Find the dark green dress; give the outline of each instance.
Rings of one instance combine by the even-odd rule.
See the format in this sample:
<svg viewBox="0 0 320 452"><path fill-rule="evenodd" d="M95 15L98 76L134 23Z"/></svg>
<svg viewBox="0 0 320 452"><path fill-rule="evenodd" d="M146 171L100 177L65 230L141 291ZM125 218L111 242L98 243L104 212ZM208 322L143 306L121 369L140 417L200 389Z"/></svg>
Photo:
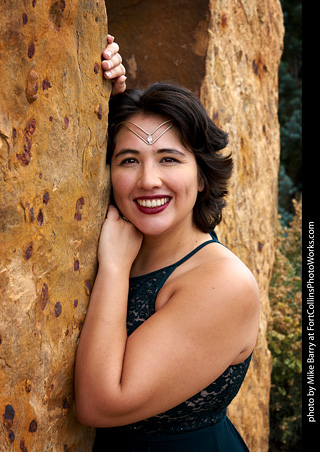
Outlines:
<svg viewBox="0 0 320 452"><path fill-rule="evenodd" d="M115 451L134 452L248 452L248 448L231 422L226 415L227 407L238 392L247 372L251 358L251 354L246 360L239 364L230 366L214 382L194 396L177 406L161 414L133 424L114 428L97 429L96 440L94 445L93 452L111 452ZM212 239L202 244L178 262L169 266L145 275L130 278L128 302L127 323L128 336L155 312L155 302L158 293L173 271L202 248L207 245L218 241L216 235L211 233Z"/></svg>

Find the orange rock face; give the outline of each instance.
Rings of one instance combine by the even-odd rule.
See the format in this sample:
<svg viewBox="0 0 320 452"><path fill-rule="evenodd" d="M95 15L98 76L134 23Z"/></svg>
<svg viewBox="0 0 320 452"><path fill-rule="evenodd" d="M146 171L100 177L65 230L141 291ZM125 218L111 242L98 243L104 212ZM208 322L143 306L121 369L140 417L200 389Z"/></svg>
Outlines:
<svg viewBox="0 0 320 452"><path fill-rule="evenodd" d="M224 219L217 232L222 241L237 255L243 260L253 273L259 285L261 302L260 328L251 366L239 394L231 405L228 414L246 441L251 452L266 452L270 449L268 444L269 424L269 405L271 358L266 339L269 310L268 290L274 261L274 235L277 219L278 170L280 149L278 114L278 72L282 51L284 28L279 0L265 1L246 0L241 2L227 1L222 9L215 8L215 1L211 5L210 36L206 64L206 76L201 88L201 96L207 109L220 126L230 133L230 146L234 159L234 173L231 183Z"/></svg>
<svg viewBox="0 0 320 452"><path fill-rule="evenodd" d="M100 64L102 51L106 44L107 20L104 2L31 0L27 2L1 2L0 57L0 287L1 308L0 325L0 451L89 451L92 443L93 431L80 425L74 417L73 369L76 346L86 310L96 268L96 250L100 227L105 215L108 199L109 177L105 163L108 104L110 84L103 80Z"/></svg>
<svg viewBox="0 0 320 452"><path fill-rule="evenodd" d="M109 178L105 163L109 84L103 80L100 67L101 53L106 44L106 14L104 1L31 0L18 3L5 1L0 4L0 287L1 308L0 325L0 451L91 451L94 431L78 424L74 415L73 382L73 366L76 348L96 270L96 250L100 228L107 208ZM277 211L277 180L279 156L279 130L277 118L278 68L282 51L283 27L279 0L237 0L157 1L107 0L110 33L115 35L127 68L128 86L144 86L157 80L172 80L181 83L199 95L212 118L231 135L229 149L233 153L235 167L223 223L218 227L219 238L247 264L257 279L261 295L261 320L258 340L249 374L239 394L230 407L229 415L247 442L251 452L266 452L268 448L268 413L271 361L266 342L266 330L269 311L268 290L274 255L273 228Z"/></svg>

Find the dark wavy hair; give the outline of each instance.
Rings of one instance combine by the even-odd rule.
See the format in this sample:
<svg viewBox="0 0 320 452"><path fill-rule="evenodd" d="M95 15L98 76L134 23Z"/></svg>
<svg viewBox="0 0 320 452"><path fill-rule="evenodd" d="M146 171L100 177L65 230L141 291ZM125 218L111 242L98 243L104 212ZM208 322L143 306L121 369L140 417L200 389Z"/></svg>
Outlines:
<svg viewBox="0 0 320 452"><path fill-rule="evenodd" d="M110 163L115 146L115 141L120 123L128 120L133 114L140 113L148 115L153 114L158 114L172 120L179 133L182 144L195 155L199 173L204 183L204 189L198 195L193 211L193 219L196 226L204 232L211 232L222 219L222 209L226 206L225 198L227 191L227 184L232 172L232 160L231 155L224 156L219 152L228 145L228 134L217 127L209 117L205 109L196 95L183 87L169 83L156 83L144 90L132 89L113 97L109 104L109 119L107 163Z"/></svg>

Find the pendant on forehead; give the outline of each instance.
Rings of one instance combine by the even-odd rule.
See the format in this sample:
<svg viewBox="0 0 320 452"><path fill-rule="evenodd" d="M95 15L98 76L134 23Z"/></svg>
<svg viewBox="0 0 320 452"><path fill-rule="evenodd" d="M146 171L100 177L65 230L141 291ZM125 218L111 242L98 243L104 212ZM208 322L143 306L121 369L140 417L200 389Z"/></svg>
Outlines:
<svg viewBox="0 0 320 452"><path fill-rule="evenodd" d="M149 145L151 145L155 143L159 138L173 126L173 124L171 124L162 132L154 139L153 139L152 135L159 129L164 125L170 122L174 122L171 120L167 120L161 124L154 130L150 133L146 131L141 127L137 124L129 121L119 123L117 127L121 125L123 125L135 135L139 138L145 143ZM127 124L131 124L135 126L140 130L147 135L147 140L138 133L126 125Z"/></svg>

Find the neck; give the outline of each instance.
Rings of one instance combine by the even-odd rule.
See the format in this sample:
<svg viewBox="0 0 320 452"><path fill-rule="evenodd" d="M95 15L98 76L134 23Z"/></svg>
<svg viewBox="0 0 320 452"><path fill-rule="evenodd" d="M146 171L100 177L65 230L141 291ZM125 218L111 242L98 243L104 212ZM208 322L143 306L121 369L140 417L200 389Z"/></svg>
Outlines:
<svg viewBox="0 0 320 452"><path fill-rule="evenodd" d="M151 236L145 235L138 255L132 267L131 276L137 276L149 273L169 265L178 261L200 244L209 239L208 234L204 233L194 226L188 228L176 229L170 233L168 231L165 235Z"/></svg>

